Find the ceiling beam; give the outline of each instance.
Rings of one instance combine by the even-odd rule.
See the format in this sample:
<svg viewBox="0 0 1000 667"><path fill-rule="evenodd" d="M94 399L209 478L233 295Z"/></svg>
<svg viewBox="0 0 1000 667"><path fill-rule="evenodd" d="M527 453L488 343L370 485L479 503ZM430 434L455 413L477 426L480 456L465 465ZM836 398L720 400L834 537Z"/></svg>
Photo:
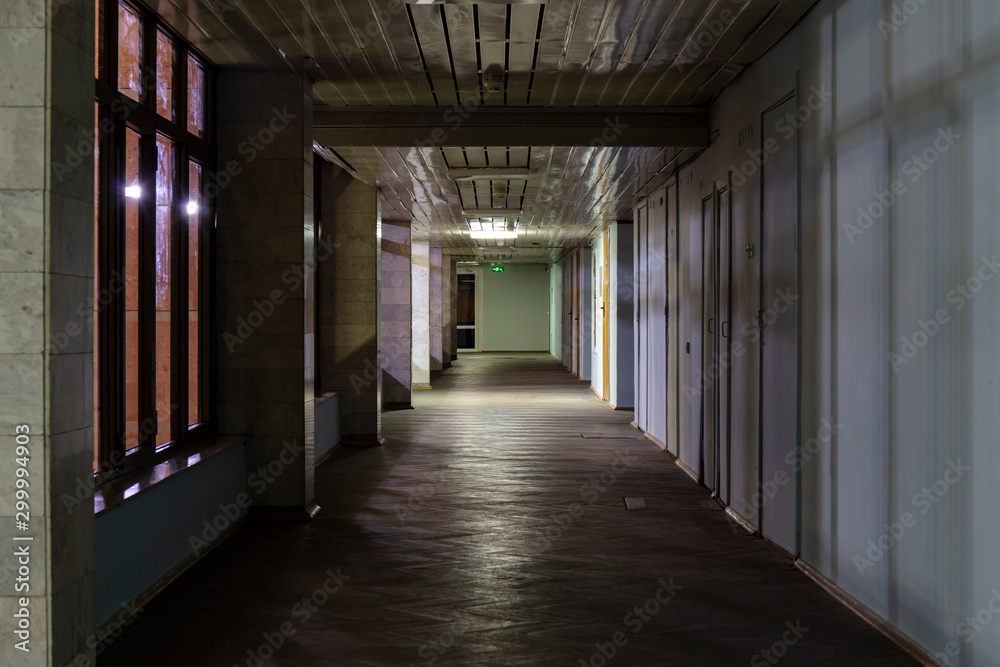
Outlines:
<svg viewBox="0 0 1000 667"><path fill-rule="evenodd" d="M703 148L709 145L710 114L708 108L655 107L647 108L597 108L456 107L447 108L425 107L386 108L360 107L339 108L317 107L314 111L314 140L325 146L376 147L548 146L688 147Z"/></svg>

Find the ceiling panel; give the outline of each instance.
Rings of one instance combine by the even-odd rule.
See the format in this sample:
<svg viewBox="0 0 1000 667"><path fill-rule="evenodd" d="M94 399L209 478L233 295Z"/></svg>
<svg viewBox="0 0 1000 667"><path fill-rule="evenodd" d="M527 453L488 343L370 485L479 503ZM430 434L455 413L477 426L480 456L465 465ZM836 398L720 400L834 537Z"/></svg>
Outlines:
<svg viewBox="0 0 1000 667"><path fill-rule="evenodd" d="M705 107L750 63L770 47L807 12L816 0L751 0L745 3L699 0L550 0L544 3L416 5L390 0L244 0L222 3L211 0L145 0L218 67L306 72L313 78L317 108L358 108L361 119L379 109L444 107L438 126L461 139L446 147L366 146L328 145L360 178L381 188L387 215L414 217L414 231L462 256L501 256L512 261L549 261L614 219L628 216L634 203L651 192L705 144L697 141L662 147L656 142L674 143L687 134L650 135L641 124L614 147L536 145L576 120L568 113L559 114L560 124L518 140L503 129L519 122L517 116L479 133L473 114L479 106L594 109L637 107ZM497 244L471 240L462 210L488 208L523 209L519 226L526 231L507 249L480 251ZM448 178L448 168L483 168L500 166L529 167L529 178L457 181ZM406 141L400 132L391 141Z"/></svg>

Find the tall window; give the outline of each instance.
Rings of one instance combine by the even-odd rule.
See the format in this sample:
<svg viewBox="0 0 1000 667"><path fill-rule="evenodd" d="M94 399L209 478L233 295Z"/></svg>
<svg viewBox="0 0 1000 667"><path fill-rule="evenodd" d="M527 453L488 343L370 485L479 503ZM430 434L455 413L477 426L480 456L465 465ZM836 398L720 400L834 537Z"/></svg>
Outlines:
<svg viewBox="0 0 1000 667"><path fill-rule="evenodd" d="M203 60L154 15L123 0L98 0L97 9L95 192L95 287L93 308L95 400L94 470L103 479L152 463L159 451L207 435L210 425L210 333L204 323L210 321L208 294L211 202L202 195L211 164L210 73Z"/></svg>

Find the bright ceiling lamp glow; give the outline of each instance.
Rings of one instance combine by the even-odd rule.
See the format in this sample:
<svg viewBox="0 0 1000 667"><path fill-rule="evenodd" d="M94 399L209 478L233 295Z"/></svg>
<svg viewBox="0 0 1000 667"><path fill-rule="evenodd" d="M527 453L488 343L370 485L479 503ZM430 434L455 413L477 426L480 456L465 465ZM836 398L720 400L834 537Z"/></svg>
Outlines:
<svg viewBox="0 0 1000 667"><path fill-rule="evenodd" d="M198 203L194 201L189 201L186 208L188 215L194 215L198 213L199 209Z"/></svg>
<svg viewBox="0 0 1000 667"><path fill-rule="evenodd" d="M482 231L480 232L469 232L472 239L515 239L519 236L519 231Z"/></svg>
<svg viewBox="0 0 1000 667"><path fill-rule="evenodd" d="M126 186L125 191L125 196L128 198L139 199L141 196L141 187L137 184Z"/></svg>

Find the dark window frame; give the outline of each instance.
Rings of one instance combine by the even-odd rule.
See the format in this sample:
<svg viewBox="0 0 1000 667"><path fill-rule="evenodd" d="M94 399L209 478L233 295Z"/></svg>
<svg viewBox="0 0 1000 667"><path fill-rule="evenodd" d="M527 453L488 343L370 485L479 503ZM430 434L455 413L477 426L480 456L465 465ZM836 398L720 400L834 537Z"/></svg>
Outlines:
<svg viewBox="0 0 1000 667"><path fill-rule="evenodd" d="M125 140L127 128L139 134L142 148L141 179L145 191L154 191L158 134L173 142L175 167L171 224L171 371L172 441L156 446L155 347L155 196L143 196L139 205L141 262L140 271L139 339L140 343L139 447L126 454L125 413L125 290L106 290L111 300L98 311L98 339L94 341L98 362L99 438L96 451L99 469L94 475L98 484L151 465L175 453L177 449L215 435L214 413L216 382L214 346L214 238L215 200L203 196L215 165L214 136L214 73L209 61L152 11L128 0L99 0L103 48L99 48L99 75L95 79L95 98L99 111L98 139L100 151L97 169L99 206L97 227L95 279L103 289L124 277L125 211ZM192 160L201 166L201 190L197 220L199 232L199 424L188 426L189 274L188 230L189 165ZM127 5L143 22L142 92L138 103L118 91L118 6ZM156 108L157 40L161 33L172 41L175 51L173 82L174 121L159 115ZM196 59L204 74L202 137L187 130L188 108L187 70L189 57Z"/></svg>

